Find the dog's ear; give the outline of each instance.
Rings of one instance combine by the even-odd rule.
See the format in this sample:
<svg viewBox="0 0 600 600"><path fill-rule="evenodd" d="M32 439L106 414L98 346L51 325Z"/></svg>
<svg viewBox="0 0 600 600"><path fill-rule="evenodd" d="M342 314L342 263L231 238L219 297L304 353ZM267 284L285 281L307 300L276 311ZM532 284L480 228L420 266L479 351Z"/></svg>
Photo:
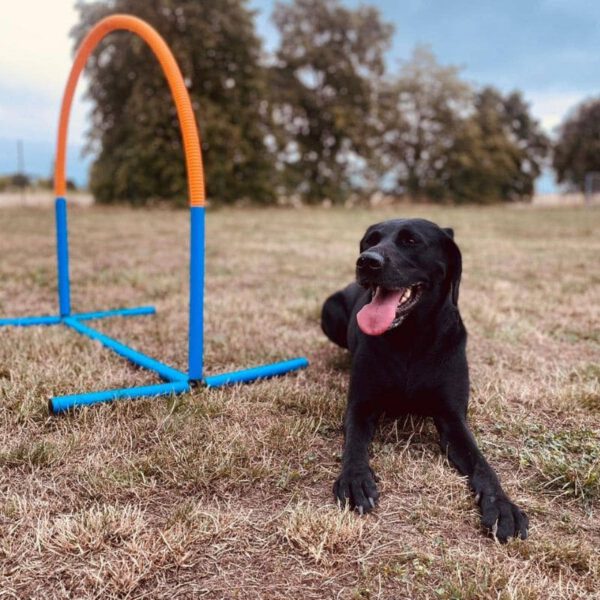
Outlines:
<svg viewBox="0 0 600 600"><path fill-rule="evenodd" d="M443 230L447 236L445 246L448 259L448 274L449 290L451 295L451 299L454 305L458 305L459 290L462 272L462 256L457 244L454 241L454 231L450 228L444 228Z"/></svg>

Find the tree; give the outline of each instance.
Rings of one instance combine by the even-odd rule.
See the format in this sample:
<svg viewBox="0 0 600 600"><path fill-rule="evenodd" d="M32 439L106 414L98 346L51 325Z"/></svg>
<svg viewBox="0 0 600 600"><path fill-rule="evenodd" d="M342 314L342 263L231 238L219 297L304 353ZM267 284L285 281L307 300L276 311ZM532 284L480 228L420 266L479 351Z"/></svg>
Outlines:
<svg viewBox="0 0 600 600"><path fill-rule="evenodd" d="M246 8L246 0L111 0L77 3L81 21L72 32L77 44L91 26L103 17L114 12L134 14L149 22L160 32L170 46L181 68L196 111L202 135L208 194L212 201L228 202L245 197L258 201L270 201L273 197L273 170L271 157L265 145L267 111L265 106L266 80L264 68L260 65L261 43L254 30L253 13ZM118 32L109 35L89 61L86 71L90 81L88 94L93 103L92 118L88 148L98 153L90 174L90 188L100 202L128 201L137 204L158 198L184 204L187 194L184 159L175 108L159 65L144 42L128 33Z"/></svg>
<svg viewBox="0 0 600 600"><path fill-rule="evenodd" d="M459 78L459 69L453 66L441 66L429 48L420 46L414 50L411 58L402 64L399 75L387 85L380 104L380 124L387 175L395 180L395 192L417 199L439 199L446 195L444 174L451 149L463 124L464 117L470 109L473 92L470 86Z"/></svg>
<svg viewBox="0 0 600 600"><path fill-rule="evenodd" d="M572 189L584 191L586 173L600 171L600 98L588 99L574 108L559 127L557 140L554 146L553 159L553 167L556 172L558 182L568 184Z"/></svg>
<svg viewBox="0 0 600 600"><path fill-rule="evenodd" d="M444 184L450 197L459 202L476 202L480 203L517 200L532 196L535 181L540 174L543 162L549 147L549 140L541 130L539 123L530 115L529 108L519 92L513 92L505 96L493 88L487 86L475 94L473 113L463 121L448 155Z"/></svg>
<svg viewBox="0 0 600 600"><path fill-rule="evenodd" d="M399 76L388 86L380 104L382 136L384 141L386 174L395 181L395 192L418 200L486 203L497 201L507 201L530 196L548 148L548 140L530 113L528 106L517 91L505 96L490 86L477 91L460 78L457 67L439 65L429 48L418 47L409 61L403 64Z"/></svg>
<svg viewBox="0 0 600 600"><path fill-rule="evenodd" d="M29 187L31 183L30 177L23 173L16 173L11 176L10 181L11 186L19 189L23 189Z"/></svg>
<svg viewBox="0 0 600 600"><path fill-rule="evenodd" d="M376 9L364 6L354 10L345 7L337 0L295 0L290 4L276 4L274 20L282 38L271 71L272 91L272 112L277 129L274 136L284 187L288 193L300 193L306 201L313 202L327 198L335 202L343 200L351 189L364 183L364 173L373 148L373 114L376 101L377 84L384 71L384 54L392 33L392 27L383 23Z"/></svg>

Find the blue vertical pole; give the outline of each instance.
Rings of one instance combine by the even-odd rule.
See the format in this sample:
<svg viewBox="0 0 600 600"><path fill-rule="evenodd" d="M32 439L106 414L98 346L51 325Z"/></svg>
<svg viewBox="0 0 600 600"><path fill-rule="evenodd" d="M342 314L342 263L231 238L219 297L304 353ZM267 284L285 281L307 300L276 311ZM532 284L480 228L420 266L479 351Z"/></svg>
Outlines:
<svg viewBox="0 0 600 600"><path fill-rule="evenodd" d="M61 316L69 316L71 311L70 301L69 262L67 219L67 207L65 198L57 197L55 203L56 230L57 240L58 287L59 305Z"/></svg>
<svg viewBox="0 0 600 600"><path fill-rule="evenodd" d="M192 206L190 210L191 229L190 236L190 291L189 314L189 333L188 374L190 381L201 381L203 374L203 323L205 248L205 208Z"/></svg>

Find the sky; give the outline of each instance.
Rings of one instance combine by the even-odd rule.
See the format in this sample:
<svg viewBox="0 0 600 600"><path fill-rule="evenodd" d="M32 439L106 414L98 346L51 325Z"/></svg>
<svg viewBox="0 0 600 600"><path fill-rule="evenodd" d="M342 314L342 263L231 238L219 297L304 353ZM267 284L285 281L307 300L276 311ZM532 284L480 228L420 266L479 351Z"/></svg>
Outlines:
<svg viewBox="0 0 600 600"><path fill-rule="evenodd" d="M546 131L550 134L571 108L584 98L600 95L600 0L371 0L369 4L376 6L384 19L395 26L394 40L387 57L390 72L397 70L400 61L407 59L416 44L429 44L441 63L459 65L463 70L463 76L477 85L491 84L505 91L520 89ZM16 171L17 140L23 140L26 172L38 175L50 175L60 100L71 63L71 43L68 35L77 18L73 0L0 0L0 173ZM81 81L70 124L68 174L80 184L85 183L90 158L82 159L81 151L85 141L86 117L89 108L82 99L86 84ZM250 0L249 5L257 11L257 31L264 38L266 50L273 50L277 44L277 32L269 19L275 0ZM547 173L539 182L538 191L552 191L554 186L551 176ZM361 3L357 0L342 0L347 6L356 7Z"/></svg>

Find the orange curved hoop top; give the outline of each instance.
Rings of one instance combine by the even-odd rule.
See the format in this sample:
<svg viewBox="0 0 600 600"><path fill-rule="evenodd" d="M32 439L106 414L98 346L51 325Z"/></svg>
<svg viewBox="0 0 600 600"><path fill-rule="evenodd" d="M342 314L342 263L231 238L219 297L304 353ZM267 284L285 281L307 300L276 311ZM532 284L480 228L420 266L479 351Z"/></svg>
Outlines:
<svg viewBox="0 0 600 600"><path fill-rule="evenodd" d="M78 49L67 83L62 102L58 133L54 180L55 195L64 198L66 191L66 178L65 174L67 133L71 106L77 82L89 56L104 37L109 33L116 30L127 30L137 34L148 44L157 58L167 79L176 106L182 134L187 170L190 206L200 207L205 205L205 192L204 175L198 130L189 96L179 68L172 53L164 40L156 30L143 20L129 15L113 15L99 21L88 33Z"/></svg>

